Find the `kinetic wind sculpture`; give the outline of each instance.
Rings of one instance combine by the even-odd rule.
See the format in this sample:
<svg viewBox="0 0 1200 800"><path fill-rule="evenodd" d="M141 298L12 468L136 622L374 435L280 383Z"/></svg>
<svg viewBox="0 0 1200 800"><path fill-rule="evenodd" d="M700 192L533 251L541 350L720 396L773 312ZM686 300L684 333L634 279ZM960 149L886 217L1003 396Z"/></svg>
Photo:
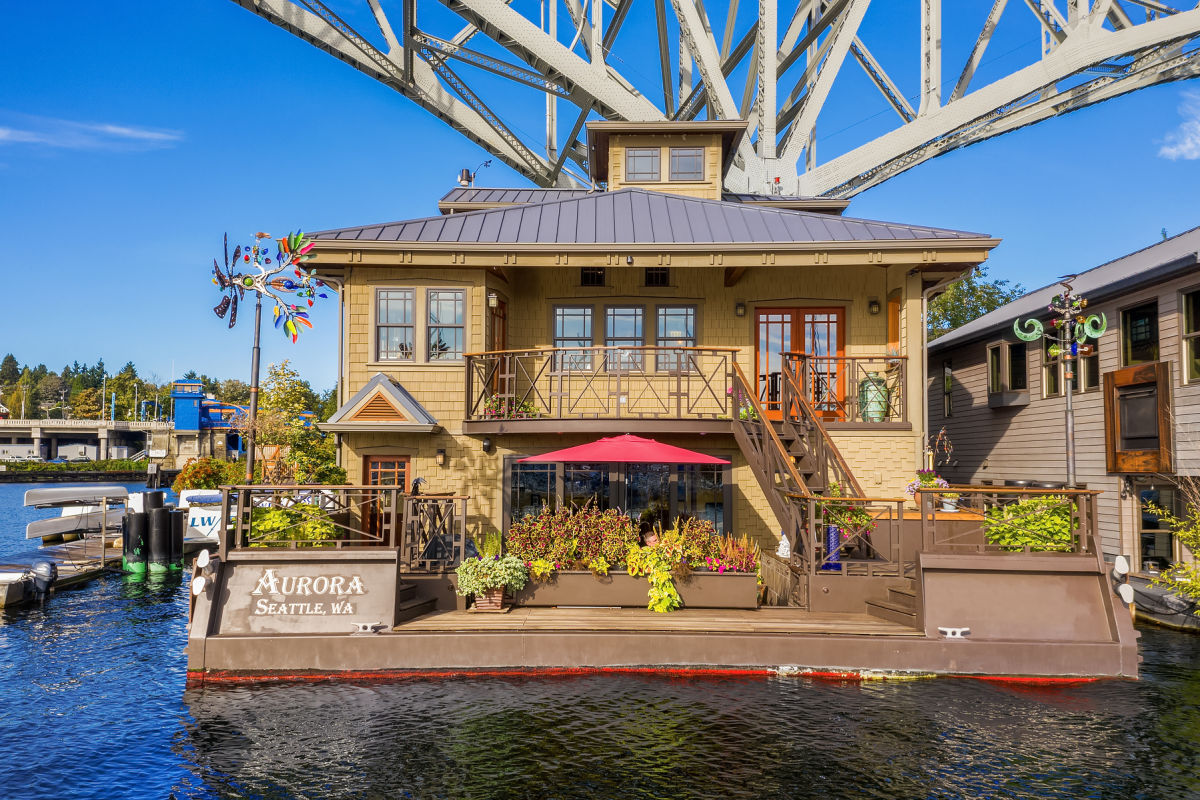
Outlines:
<svg viewBox="0 0 1200 800"><path fill-rule="evenodd" d="M1056 330L1046 333L1042 324L1038 319L1014 320L1013 331L1018 338L1026 342L1034 342L1046 338L1056 342L1046 349L1050 358L1061 358L1064 366L1063 387L1065 402L1068 487L1074 487L1076 482L1075 465L1075 443L1072 394L1075 376L1074 363L1078 357L1091 354L1093 346L1087 343L1089 339L1098 340L1107 329L1106 315L1084 315L1088 302L1084 297L1074 296L1069 276L1059 282L1065 289L1053 297L1047 309L1055 314L1049 323Z"/></svg>
<svg viewBox="0 0 1200 800"><path fill-rule="evenodd" d="M228 247L228 236L224 237L224 270L213 260L213 282L226 294L213 310L219 318L229 317L228 327L232 329L237 323L237 307L247 291L255 292L255 321L251 368L250 399L247 427L247 460L246 483L253 483L260 355L261 311L264 294L274 302L274 326L296 343L302 325L312 329L307 308L313 307L315 299L328 297L325 283L316 277L314 269L304 270L304 263L316 258L311 252L314 245L302 232L290 233L277 241L274 257L270 254L269 233L257 232L254 237L254 244L243 249L240 245L235 247L231 259ZM306 303L292 302L293 298ZM248 271L252 266L257 272Z"/></svg>
<svg viewBox="0 0 1200 800"><path fill-rule="evenodd" d="M315 277L315 269L303 270L302 265L316 257L310 253L314 243L301 232L291 233L278 240L274 258L270 254L269 247L259 243L270 235L260 232L255 235L255 244L244 249L239 245L235 246L231 263L227 235L224 240L225 267L223 272L214 258L213 265L213 283L226 293L214 311L219 318L229 317L229 329L236 325L238 304L248 290L265 296L274 301L274 326L296 342L302 325L312 329L307 310L300 304L292 302L285 295L289 293L313 307L315 298L327 298L325 283ZM258 272L234 272L240 268L254 267ZM292 276L283 277L290 269Z"/></svg>

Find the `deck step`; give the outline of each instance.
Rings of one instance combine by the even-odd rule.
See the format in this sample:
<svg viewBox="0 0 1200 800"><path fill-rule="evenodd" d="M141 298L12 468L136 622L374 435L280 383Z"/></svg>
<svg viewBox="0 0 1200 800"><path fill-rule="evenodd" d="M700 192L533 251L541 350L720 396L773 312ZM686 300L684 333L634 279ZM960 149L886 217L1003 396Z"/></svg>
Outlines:
<svg viewBox="0 0 1200 800"><path fill-rule="evenodd" d="M397 585L396 596L397 603L401 603L405 601L410 600L416 597L417 588L416 584L410 583L400 583Z"/></svg>
<svg viewBox="0 0 1200 800"><path fill-rule="evenodd" d="M888 587L888 599L889 601L904 605L915 611L916 607L916 593L915 588L895 586Z"/></svg>
<svg viewBox="0 0 1200 800"><path fill-rule="evenodd" d="M415 598L397 602L395 620L397 624L420 617L432 612L436 609L437 602L436 598Z"/></svg>
<svg viewBox="0 0 1200 800"><path fill-rule="evenodd" d="M869 600L866 604L867 613L880 619L912 627L916 627L917 617L915 608L902 603L885 600Z"/></svg>

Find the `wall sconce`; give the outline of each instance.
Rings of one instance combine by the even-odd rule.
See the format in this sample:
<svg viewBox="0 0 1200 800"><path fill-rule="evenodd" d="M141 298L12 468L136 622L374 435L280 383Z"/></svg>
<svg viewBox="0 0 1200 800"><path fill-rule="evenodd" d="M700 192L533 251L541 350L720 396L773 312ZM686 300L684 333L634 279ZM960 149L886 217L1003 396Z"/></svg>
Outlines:
<svg viewBox="0 0 1200 800"><path fill-rule="evenodd" d="M878 315L881 311L881 305L878 299L871 298L868 303L868 308L869 314L874 315Z"/></svg>
<svg viewBox="0 0 1200 800"><path fill-rule="evenodd" d="M446 463L446 453L445 449L437 449L435 455L435 464L439 467L444 467Z"/></svg>
<svg viewBox="0 0 1200 800"><path fill-rule="evenodd" d="M740 317L744 317L746 314L746 304L743 302L736 302L734 309L735 316Z"/></svg>
<svg viewBox="0 0 1200 800"><path fill-rule="evenodd" d="M489 292L487 296L487 302L489 308L493 309L497 308L499 304L499 300L498 295L494 292Z"/></svg>
<svg viewBox="0 0 1200 800"><path fill-rule="evenodd" d="M482 449L484 453L490 454L493 450L493 440L489 437L484 437L482 440Z"/></svg>

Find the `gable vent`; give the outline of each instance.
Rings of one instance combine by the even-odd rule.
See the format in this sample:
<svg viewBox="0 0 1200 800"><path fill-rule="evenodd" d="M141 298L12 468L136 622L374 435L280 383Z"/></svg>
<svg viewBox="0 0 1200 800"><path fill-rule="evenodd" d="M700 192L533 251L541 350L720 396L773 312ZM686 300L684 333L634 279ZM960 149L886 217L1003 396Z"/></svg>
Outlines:
<svg viewBox="0 0 1200 800"><path fill-rule="evenodd" d="M353 415L352 420L357 421L388 421L405 420L404 416L393 407L382 395L377 393L358 411Z"/></svg>

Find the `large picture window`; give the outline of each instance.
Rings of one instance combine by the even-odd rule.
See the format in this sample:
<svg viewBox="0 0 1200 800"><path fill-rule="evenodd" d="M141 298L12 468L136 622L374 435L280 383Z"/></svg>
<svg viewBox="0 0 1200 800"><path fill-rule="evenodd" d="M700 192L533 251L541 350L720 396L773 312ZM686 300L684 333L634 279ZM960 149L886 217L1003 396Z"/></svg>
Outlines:
<svg viewBox="0 0 1200 800"><path fill-rule="evenodd" d="M1200 381L1200 289L1186 294L1182 296L1183 316L1183 327L1182 331L1184 367L1183 371L1186 382Z"/></svg>
<svg viewBox="0 0 1200 800"><path fill-rule="evenodd" d="M1122 354L1124 366L1128 366L1158 361L1159 357L1159 334L1157 301L1155 301L1122 311L1121 320Z"/></svg>
<svg viewBox="0 0 1200 800"><path fill-rule="evenodd" d="M415 293L413 289L379 289L376 296L376 337L377 343L376 358L380 361L413 361L415 350Z"/></svg>
<svg viewBox="0 0 1200 800"><path fill-rule="evenodd" d="M606 464L546 464L520 463L518 455L507 462L507 520L512 521L540 512L543 506L579 508L590 502L602 509L616 508L631 516L644 532L656 525L671 526L679 516L694 517L712 522L718 534L732 530L731 484L727 479L728 466L718 465Z"/></svg>
<svg viewBox="0 0 1200 800"><path fill-rule="evenodd" d="M658 181L660 177L660 148L626 148L626 181Z"/></svg>
<svg viewBox="0 0 1200 800"><path fill-rule="evenodd" d="M696 346L696 308L692 306L661 306L656 309L656 343L658 347L691 348ZM660 353L656 359L656 369L663 371L676 371L688 368L689 361L686 353Z"/></svg>

